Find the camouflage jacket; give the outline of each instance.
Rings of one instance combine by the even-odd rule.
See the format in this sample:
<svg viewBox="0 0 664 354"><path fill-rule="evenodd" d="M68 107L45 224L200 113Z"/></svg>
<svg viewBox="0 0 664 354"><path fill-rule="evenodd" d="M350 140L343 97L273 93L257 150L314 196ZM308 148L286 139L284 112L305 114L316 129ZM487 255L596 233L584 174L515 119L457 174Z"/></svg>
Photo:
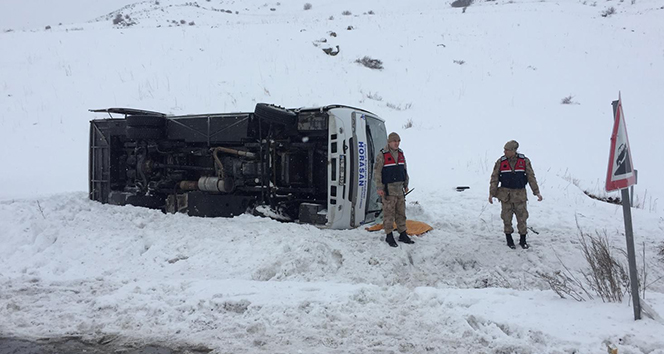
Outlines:
<svg viewBox="0 0 664 354"><path fill-rule="evenodd" d="M491 197L495 197L502 202L523 202L527 201L527 193L525 188L519 189L512 189L498 186L499 183L500 171L501 158L497 160L494 166L490 181L490 187L489 194ZM534 195L538 195L540 193L535 174L530 161L528 158L522 155L526 163L526 178ZM516 162L519 157L519 154L517 154L508 160L513 171L516 163Z"/></svg>
<svg viewBox="0 0 664 354"><path fill-rule="evenodd" d="M385 185L382 181L382 171L384 164L384 158L383 154L379 152L376 156L374 167L374 178L376 185L377 190L385 190ZM405 182L396 182L387 184L387 195L394 196L404 196L404 188L408 188L409 177L407 171L407 162L405 165L406 175ZM389 149L389 145L384 148L385 151L390 151L395 160L398 159L398 150L393 150Z"/></svg>

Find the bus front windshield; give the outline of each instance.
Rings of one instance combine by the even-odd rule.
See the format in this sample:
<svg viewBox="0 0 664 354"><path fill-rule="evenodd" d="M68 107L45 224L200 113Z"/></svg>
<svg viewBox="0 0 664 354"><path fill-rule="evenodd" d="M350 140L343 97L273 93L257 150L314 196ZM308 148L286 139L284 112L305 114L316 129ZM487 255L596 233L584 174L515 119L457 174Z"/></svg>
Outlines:
<svg viewBox="0 0 664 354"><path fill-rule="evenodd" d="M374 117L367 115L367 133L369 149L369 166L373 172L376 155L383 148L387 145L387 132L383 121ZM368 193L367 199L366 222L370 222L374 220L378 213L382 211L382 204L381 199L377 193L375 178L372 178L369 184L370 187Z"/></svg>

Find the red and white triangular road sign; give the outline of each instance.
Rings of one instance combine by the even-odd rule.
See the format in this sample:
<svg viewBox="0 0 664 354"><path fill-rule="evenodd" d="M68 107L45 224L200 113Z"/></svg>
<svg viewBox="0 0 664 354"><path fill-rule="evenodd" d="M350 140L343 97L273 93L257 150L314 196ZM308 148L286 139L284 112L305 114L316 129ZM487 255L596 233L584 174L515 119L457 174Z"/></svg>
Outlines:
<svg viewBox="0 0 664 354"><path fill-rule="evenodd" d="M615 108L615 117L613 131L611 137L611 143L607 173L606 186L606 190L609 191L626 188L636 183L636 177L627 134L621 99L619 93L619 99Z"/></svg>

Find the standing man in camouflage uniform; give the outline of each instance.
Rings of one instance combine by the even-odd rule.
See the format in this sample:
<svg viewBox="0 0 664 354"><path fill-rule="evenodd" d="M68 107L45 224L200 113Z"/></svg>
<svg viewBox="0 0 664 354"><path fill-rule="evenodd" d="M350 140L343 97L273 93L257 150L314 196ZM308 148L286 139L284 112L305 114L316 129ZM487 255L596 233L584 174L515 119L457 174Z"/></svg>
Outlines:
<svg viewBox="0 0 664 354"><path fill-rule="evenodd" d="M394 223L396 218L397 231L399 232L399 241L410 244L414 243L409 237L406 232L405 195L408 191L408 183L409 179L405 159L403 152L399 147L401 139L397 133L393 132L388 135L388 145L377 154L374 169L374 173L377 189L377 193L382 197L383 211L383 227L386 233L386 242L392 247L398 246L394 238L393 231Z"/></svg>
<svg viewBox="0 0 664 354"><path fill-rule="evenodd" d="M490 181L490 190L489 203L493 204L494 197L501 201L502 206L501 217L504 223L504 231L506 235L507 244L510 248L516 249L512 236L513 231L512 222L513 215L515 214L517 219L517 228L520 235L520 246L524 249L530 248L526 241L527 227L526 221L528 217L526 184L529 184L534 195L537 196L538 201L543 201L530 160L524 155L517 152L519 145L514 139L505 144L504 149L504 155L495 164Z"/></svg>

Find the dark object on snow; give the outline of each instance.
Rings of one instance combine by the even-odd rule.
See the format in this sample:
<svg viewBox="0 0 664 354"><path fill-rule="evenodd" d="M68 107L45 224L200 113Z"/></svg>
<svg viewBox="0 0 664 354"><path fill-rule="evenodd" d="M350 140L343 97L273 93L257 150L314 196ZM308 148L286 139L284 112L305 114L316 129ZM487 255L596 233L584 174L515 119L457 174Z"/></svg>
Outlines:
<svg viewBox="0 0 664 354"><path fill-rule="evenodd" d="M512 234L506 234L506 236L507 246L512 249L516 249L512 236Z"/></svg>
<svg viewBox="0 0 664 354"><path fill-rule="evenodd" d="M331 56L335 56L339 53L340 49L338 45L336 45L336 51L334 51L334 48L324 48L322 49L326 54Z"/></svg>
<svg viewBox="0 0 664 354"><path fill-rule="evenodd" d="M535 230L535 229L531 227L527 227L527 229L531 230L533 233L538 234L539 234L539 232Z"/></svg>
<svg viewBox="0 0 664 354"><path fill-rule="evenodd" d="M601 197L593 194L587 191L583 191L586 195L593 199L599 200L605 202L613 204L622 205L622 199L619 197Z"/></svg>
<svg viewBox="0 0 664 354"><path fill-rule="evenodd" d="M411 240L407 234L407 232L405 231L401 233L399 237L399 241L408 244L414 244L414 241Z"/></svg>
<svg viewBox="0 0 664 354"><path fill-rule="evenodd" d="M529 246L526 241L526 235L524 234L522 235L520 235L520 243L519 241L520 246L524 249L528 249L529 247Z"/></svg>
<svg viewBox="0 0 664 354"><path fill-rule="evenodd" d="M456 0L451 3L451 6L457 8L462 7L464 8L469 6L473 4L474 0Z"/></svg>
<svg viewBox="0 0 664 354"><path fill-rule="evenodd" d="M386 235L386 239L385 241L392 247L398 247L398 245L395 240L394 237L393 232Z"/></svg>
<svg viewBox="0 0 664 354"><path fill-rule="evenodd" d="M368 56L364 56L363 58L359 59L358 58L355 62L360 64L368 68L373 69L381 70L384 68L383 65L382 61L378 59L374 59Z"/></svg>
<svg viewBox="0 0 664 354"><path fill-rule="evenodd" d="M471 188L468 186L457 186L456 189L456 191L461 192L465 190Z"/></svg>

